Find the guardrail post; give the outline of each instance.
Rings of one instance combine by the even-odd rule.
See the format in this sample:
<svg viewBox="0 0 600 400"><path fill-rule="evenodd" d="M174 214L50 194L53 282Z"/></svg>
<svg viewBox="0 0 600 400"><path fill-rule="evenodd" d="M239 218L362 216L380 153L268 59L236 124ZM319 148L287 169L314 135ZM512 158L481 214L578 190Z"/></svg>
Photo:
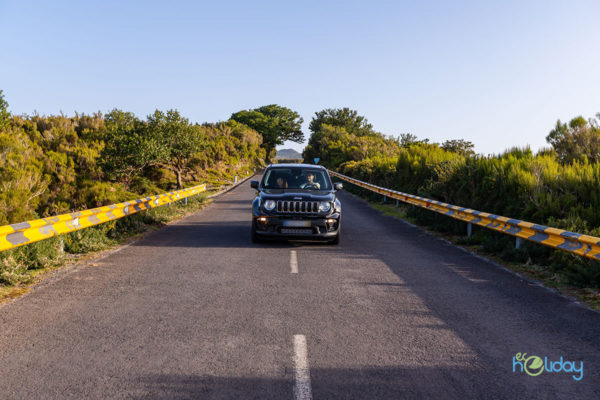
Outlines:
<svg viewBox="0 0 600 400"><path fill-rule="evenodd" d="M399 201L400 200L396 199L396 208L400 207L399 206Z"/></svg>
<svg viewBox="0 0 600 400"><path fill-rule="evenodd" d="M387 198L388 197L384 195L383 198L383 202L385 203Z"/></svg>
<svg viewBox="0 0 600 400"><path fill-rule="evenodd" d="M187 196L184 200L184 203L187 207L188 203L188 200Z"/></svg>
<svg viewBox="0 0 600 400"><path fill-rule="evenodd" d="M467 234L468 238L471 238L472 234L472 225L473 224L469 223L467 225Z"/></svg>
<svg viewBox="0 0 600 400"><path fill-rule="evenodd" d="M522 239L520 237L516 237L515 245L516 249L520 249L522 244Z"/></svg>
<svg viewBox="0 0 600 400"><path fill-rule="evenodd" d="M238 181L238 176L235 176L234 179L234 183L237 183Z"/></svg>

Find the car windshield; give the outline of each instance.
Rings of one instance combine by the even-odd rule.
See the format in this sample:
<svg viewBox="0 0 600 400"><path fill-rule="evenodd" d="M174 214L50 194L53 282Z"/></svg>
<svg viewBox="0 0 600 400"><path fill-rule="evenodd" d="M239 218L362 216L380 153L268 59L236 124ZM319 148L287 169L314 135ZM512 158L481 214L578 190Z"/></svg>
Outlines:
<svg viewBox="0 0 600 400"><path fill-rule="evenodd" d="M331 182L326 172L322 169L303 167L277 167L268 169L265 174L262 181L262 187L266 189L279 189L283 190L287 189L314 190L331 190Z"/></svg>

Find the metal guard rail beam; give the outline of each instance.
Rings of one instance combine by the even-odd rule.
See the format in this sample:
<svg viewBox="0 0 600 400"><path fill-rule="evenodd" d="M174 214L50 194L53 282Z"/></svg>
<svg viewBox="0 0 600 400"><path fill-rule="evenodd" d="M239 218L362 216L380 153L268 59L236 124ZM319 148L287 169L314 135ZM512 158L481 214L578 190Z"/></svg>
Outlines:
<svg viewBox="0 0 600 400"><path fill-rule="evenodd" d="M330 170L330 174L355 185L386 196L469 223L474 224L490 229L565 251L596 260L600 260L600 238L536 224L516 219L509 218L449 204L384 188L361 181Z"/></svg>
<svg viewBox="0 0 600 400"><path fill-rule="evenodd" d="M77 212L23 222L10 225L0 226L0 251L6 250L52 237L79 230L105 222L118 219L147 209L153 208L186 198L206 191L206 183L194 187L129 201Z"/></svg>

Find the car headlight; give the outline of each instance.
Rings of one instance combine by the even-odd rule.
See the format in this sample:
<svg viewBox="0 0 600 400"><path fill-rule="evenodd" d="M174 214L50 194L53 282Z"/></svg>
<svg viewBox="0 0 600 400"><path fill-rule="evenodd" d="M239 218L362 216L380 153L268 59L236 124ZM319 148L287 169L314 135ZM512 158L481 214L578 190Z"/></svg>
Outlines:
<svg viewBox="0 0 600 400"><path fill-rule="evenodd" d="M328 212L331 208L331 203L326 201L323 201L319 203L319 211L322 212Z"/></svg>
<svg viewBox="0 0 600 400"><path fill-rule="evenodd" d="M271 211L275 208L276 204L277 203L273 200L266 200L263 205L266 211Z"/></svg>

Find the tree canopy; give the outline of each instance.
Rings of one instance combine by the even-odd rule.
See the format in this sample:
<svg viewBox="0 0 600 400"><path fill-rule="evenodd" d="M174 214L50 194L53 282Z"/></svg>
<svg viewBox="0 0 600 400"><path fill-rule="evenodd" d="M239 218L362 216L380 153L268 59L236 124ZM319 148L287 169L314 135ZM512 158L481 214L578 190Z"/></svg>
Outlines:
<svg viewBox="0 0 600 400"><path fill-rule="evenodd" d="M9 119L11 115L8 110L8 103L4 98L3 92L4 91L0 90L0 130L4 129L8 126L9 120Z"/></svg>
<svg viewBox="0 0 600 400"><path fill-rule="evenodd" d="M303 119L298 113L288 108L273 104L250 110L243 110L232 114L230 119L246 125L260 133L263 138L263 145L267 151L267 159L271 156L276 146L282 144L286 141L293 141L299 143L304 142L304 135L301 130L301 126Z"/></svg>
<svg viewBox="0 0 600 400"><path fill-rule="evenodd" d="M475 154L474 149L474 145L472 142L462 139L455 139L451 140L447 140L440 146L445 150L456 153L466 156L470 156Z"/></svg>
<svg viewBox="0 0 600 400"><path fill-rule="evenodd" d="M322 128L322 124L344 128L347 132L359 136L367 135L374 133L372 125L367 120L364 116L360 116L356 110L352 110L346 107L347 108L335 109L327 109L316 112L309 126L309 130L314 133L319 132Z"/></svg>
<svg viewBox="0 0 600 400"><path fill-rule="evenodd" d="M123 177L130 179L136 174L141 172L145 167L149 165L153 158L147 151L146 124L139 120L133 113L127 112L118 109L114 109L105 115L105 125L106 127L104 137L105 146L102 153L101 162L106 172L113 178L117 179Z"/></svg>
<svg viewBox="0 0 600 400"><path fill-rule="evenodd" d="M575 161L579 161L600 162L600 130L599 121L593 118L585 120L581 115L570 120L568 124L558 120L555 127L546 137L546 141L550 144L556 152L560 160L564 163L569 163ZM600 120L600 113L596 115Z"/></svg>
<svg viewBox="0 0 600 400"><path fill-rule="evenodd" d="M398 148L398 141L375 131L364 116L359 115L357 111L346 108L339 109L327 109L316 112L308 128L313 132L303 152L304 162L312 162L314 158L320 158L319 163L328 166L336 165L343 160L357 160L377 154L387 155L395 153Z"/></svg>
<svg viewBox="0 0 600 400"><path fill-rule="evenodd" d="M165 112L158 110L147 117L147 122L143 123L131 113L115 109L106 115L107 133L105 137L105 151L103 159L110 170L118 176L132 176L150 166L157 166L165 168L176 174L178 189L183 187L183 175L191 169L191 162L194 155L200 151L203 142L199 127L191 124L187 118L182 117L177 110L169 110Z"/></svg>
<svg viewBox="0 0 600 400"><path fill-rule="evenodd" d="M428 139L419 140L417 136L410 133L403 133L401 134L400 135L399 142L401 147L409 147L415 145L423 144L427 144L430 140Z"/></svg>

